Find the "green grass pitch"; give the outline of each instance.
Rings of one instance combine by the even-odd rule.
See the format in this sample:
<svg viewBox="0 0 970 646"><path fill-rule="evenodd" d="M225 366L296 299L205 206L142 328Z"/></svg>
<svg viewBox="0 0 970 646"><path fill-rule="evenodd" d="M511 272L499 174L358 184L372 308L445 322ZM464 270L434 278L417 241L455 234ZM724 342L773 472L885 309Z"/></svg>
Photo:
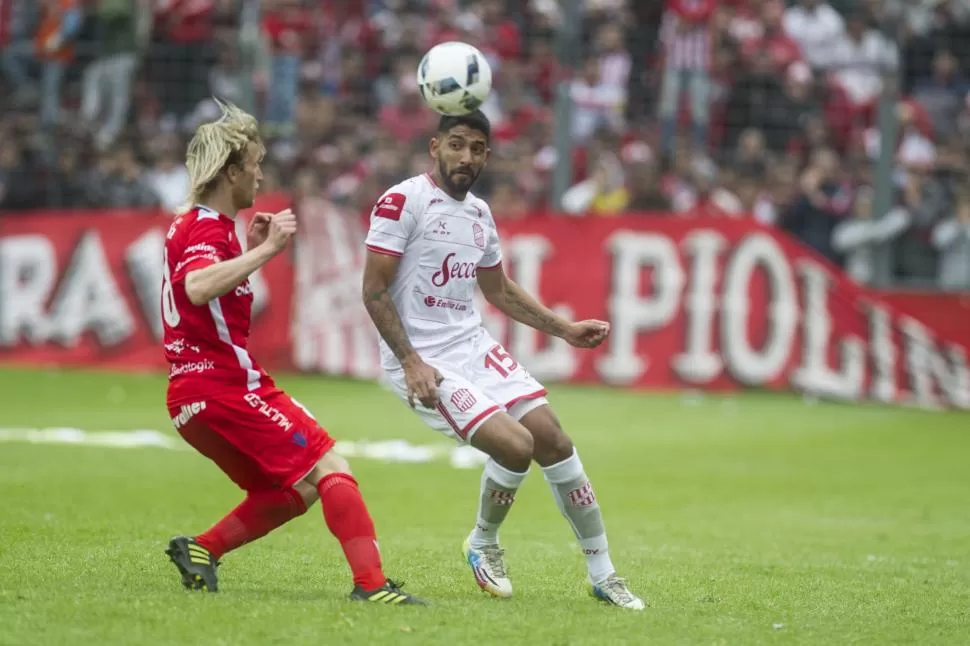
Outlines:
<svg viewBox="0 0 970 646"><path fill-rule="evenodd" d="M326 531L318 504L295 522L224 558L218 595L185 592L162 552L171 534L200 532L238 502L242 495L209 462L189 451L0 442L0 644L198 644L202 645L333 644L707 644L970 644L970 415L863 406L809 404L794 396L756 394L703 398L559 387L552 389L552 401L577 444L604 509L614 562L650 606L641 614L603 606L586 593L582 558L537 469L531 473L502 533L517 597L497 601L480 594L459 553L473 519L479 471L454 469L446 460L408 465L358 458L351 461L378 526L387 571L435 603L429 608L371 607L346 601L350 577L336 542ZM164 408L164 378L152 376L0 369L0 428L74 427L89 430L155 429L172 433ZM405 439L417 445L444 442L378 385L305 377L281 377L280 382L342 440Z"/></svg>

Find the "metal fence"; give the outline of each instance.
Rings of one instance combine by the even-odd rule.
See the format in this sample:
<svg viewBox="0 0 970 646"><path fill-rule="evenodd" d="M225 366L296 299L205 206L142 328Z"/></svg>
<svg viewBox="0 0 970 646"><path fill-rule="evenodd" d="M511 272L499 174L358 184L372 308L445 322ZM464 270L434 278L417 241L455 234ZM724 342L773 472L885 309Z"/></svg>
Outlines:
<svg viewBox="0 0 970 646"><path fill-rule="evenodd" d="M415 92L414 71L421 54L435 42L464 39L488 55L495 77L495 92L483 108L494 123L493 157L478 189L500 218L519 218L552 208L568 217L604 217L623 212L658 212L670 217L754 217L767 226L783 227L866 283L952 289L970 289L970 199L965 192L970 126L965 69L970 69L970 15L966 1L892 0L824 1L716 0L509 0L0 0L3 93L0 126L0 208L9 213L35 209L175 206L184 196L187 181L181 163L186 138L198 123L214 115L213 95L234 101L260 115L269 145L264 189L322 193L335 202L365 211L386 186L427 168L426 140L436 120Z"/></svg>

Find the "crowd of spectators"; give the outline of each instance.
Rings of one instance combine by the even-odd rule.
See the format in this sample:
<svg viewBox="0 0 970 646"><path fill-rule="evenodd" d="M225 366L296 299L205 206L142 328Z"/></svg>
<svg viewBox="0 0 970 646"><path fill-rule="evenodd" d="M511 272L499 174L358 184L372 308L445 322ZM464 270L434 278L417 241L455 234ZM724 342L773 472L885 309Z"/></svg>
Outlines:
<svg viewBox="0 0 970 646"><path fill-rule="evenodd" d="M316 193L353 209L367 210L386 185L428 169L427 139L436 117L422 104L413 78L418 59L435 42L463 39L487 54L495 76L494 92L483 108L494 124L492 161L478 188L499 218L524 218L548 208L554 167L563 153L571 160L572 180L561 205L567 217L605 217L628 212L662 213L670 217L752 217L768 226L784 227L865 282L872 279L879 250L891 249L894 280L970 290L970 79L970 0L578 0L582 29L575 29L559 0L0 0L0 210L8 212L45 208L175 207L185 196L188 181L181 160L186 138L197 124L214 116L213 94L255 111L264 124L268 147L264 188ZM899 118L889 214L873 216L874 196L879 194L874 167L883 144L878 109L885 93ZM554 102L561 82L572 99L570 151L556 149ZM576 31L583 45L562 52L557 34Z"/></svg>

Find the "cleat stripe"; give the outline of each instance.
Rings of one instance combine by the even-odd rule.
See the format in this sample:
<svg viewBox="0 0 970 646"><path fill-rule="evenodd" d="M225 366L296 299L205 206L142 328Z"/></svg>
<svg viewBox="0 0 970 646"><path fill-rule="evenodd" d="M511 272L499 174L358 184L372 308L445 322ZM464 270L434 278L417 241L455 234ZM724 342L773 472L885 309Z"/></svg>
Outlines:
<svg viewBox="0 0 970 646"><path fill-rule="evenodd" d="M370 601L376 602L380 601L389 594L392 594L387 591L382 590L369 597Z"/></svg>
<svg viewBox="0 0 970 646"><path fill-rule="evenodd" d="M406 596L402 595L398 595L398 597L389 603L396 604L398 604L402 602L406 599Z"/></svg>

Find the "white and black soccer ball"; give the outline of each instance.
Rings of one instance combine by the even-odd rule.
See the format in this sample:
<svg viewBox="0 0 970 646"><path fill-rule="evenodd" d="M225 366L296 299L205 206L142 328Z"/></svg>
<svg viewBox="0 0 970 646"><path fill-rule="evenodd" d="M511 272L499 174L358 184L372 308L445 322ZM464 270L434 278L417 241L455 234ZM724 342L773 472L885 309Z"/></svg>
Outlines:
<svg viewBox="0 0 970 646"><path fill-rule="evenodd" d="M433 110L444 115L455 116L467 114L476 110L485 102L491 90L492 74L489 64L483 54L475 47L464 42L452 41L439 44L430 49L421 60L417 72L417 83L424 101Z"/></svg>

